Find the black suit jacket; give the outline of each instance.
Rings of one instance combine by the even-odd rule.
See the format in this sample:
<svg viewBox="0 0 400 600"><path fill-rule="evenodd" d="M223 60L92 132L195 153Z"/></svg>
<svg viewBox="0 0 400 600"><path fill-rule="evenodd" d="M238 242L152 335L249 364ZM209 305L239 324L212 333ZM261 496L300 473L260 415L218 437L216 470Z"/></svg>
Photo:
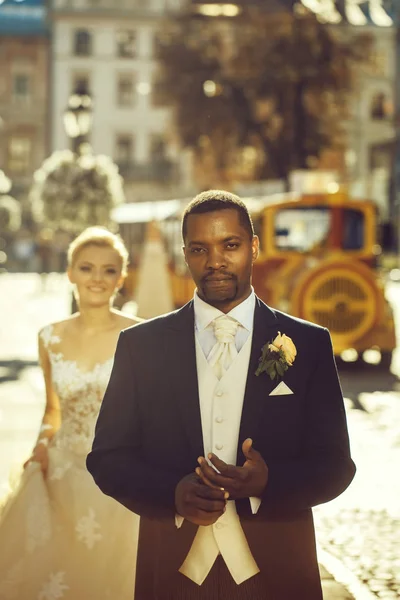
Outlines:
<svg viewBox="0 0 400 600"><path fill-rule="evenodd" d="M270 477L258 513L252 516L248 499L237 501L237 507L243 528L271 600L318 600L322 598L317 564L311 507L333 499L346 489L356 472L351 459L343 400L332 351L329 333L325 329L271 309L257 298L255 312L252 346L240 428L237 464L243 464L242 443L249 436L268 464ZM176 529L174 495L177 482L194 470L203 451L195 351L193 301L180 310L137 325L121 333L117 348L113 370L98 419L92 452L88 455L87 466L99 487L141 517L135 600L163 600L192 543L197 527L185 520L181 529ZM276 385L267 374L255 375L262 346L275 338L278 332L287 334L295 343L298 353L294 363L283 379L295 394L268 396Z"/></svg>

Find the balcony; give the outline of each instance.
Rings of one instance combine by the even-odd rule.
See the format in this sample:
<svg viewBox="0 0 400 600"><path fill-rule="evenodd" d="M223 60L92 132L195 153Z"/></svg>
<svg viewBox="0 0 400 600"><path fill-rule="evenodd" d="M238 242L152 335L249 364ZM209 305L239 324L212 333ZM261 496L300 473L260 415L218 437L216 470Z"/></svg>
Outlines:
<svg viewBox="0 0 400 600"><path fill-rule="evenodd" d="M178 177L178 168L176 164L168 160L164 159L146 163L120 162L117 161L120 173L126 181L139 182L173 183L177 181Z"/></svg>

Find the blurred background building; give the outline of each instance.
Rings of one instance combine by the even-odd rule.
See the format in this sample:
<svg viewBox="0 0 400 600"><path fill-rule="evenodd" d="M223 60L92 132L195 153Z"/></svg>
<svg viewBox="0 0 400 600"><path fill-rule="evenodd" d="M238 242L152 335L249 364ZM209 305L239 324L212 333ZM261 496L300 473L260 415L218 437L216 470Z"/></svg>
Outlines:
<svg viewBox="0 0 400 600"><path fill-rule="evenodd" d="M158 89L157 40L165 18L182 8L183 0L172 0L120 1L116 3L112 0L53 0L50 15L53 42L51 71L52 119L52 150L68 147L68 140L64 130L62 118L68 97L75 89L86 90L93 98L93 123L90 140L94 152L105 154L113 158L125 180L125 191L128 202L161 197L169 197L179 194L179 183L182 164L172 141L171 107L164 105Z"/></svg>
<svg viewBox="0 0 400 600"><path fill-rule="evenodd" d="M352 35L361 28L371 39L371 48L368 62L361 67L357 74L357 88L352 99L350 112L346 127L348 133L346 155L346 163L348 174L354 193L359 196L369 197L377 202L382 220L386 221L395 216L394 197L390 194L396 133L395 116L396 73L396 29L393 11L388 3L386 11L381 1L351 3L344 15L347 23L340 22L336 27L345 27Z"/></svg>
<svg viewBox="0 0 400 600"><path fill-rule="evenodd" d="M12 192L25 205L34 172L49 153L49 137L52 123L49 114L51 103L49 85L50 53L50 43L49 30L46 18L46 0L26 0L22 3L9 0L0 2L0 167L13 182Z"/></svg>
<svg viewBox="0 0 400 600"><path fill-rule="evenodd" d="M237 0L229 3L218 0L65 0L0 0L0 167L12 182L11 194L23 205L22 225L32 229L28 195L34 173L53 152L74 149L74 142L65 126L65 113L75 93L90 97L90 130L84 135L94 155L107 155L116 163L123 178L126 202L186 198L202 188L223 185L245 196L284 190L292 169L334 170L355 196L372 198L378 204L382 222L399 218L394 177L397 152L396 109L397 62L395 0ZM254 33L264 23L290 24L296 34L296 16L307 12L316 16L315 24L349 49L358 47L358 61L354 62L351 87L341 90L340 105L326 100L326 90L313 89L314 114L310 122L304 119L305 96L293 99L294 104L278 109L265 91L277 68L265 61L264 88L255 104L257 136L248 131L248 107L241 101L254 92L240 75L252 62L228 64L238 39ZM189 23L193 33L184 53L173 55L178 23ZM341 65L332 60L316 67L317 77L340 72ZM198 64L190 63L191 53L206 30L208 37ZM240 122L242 140L235 148L230 139L233 124ZM326 118L326 106L331 111L323 133L330 143L320 141L317 121ZM287 74L296 67L296 46L286 62ZM240 98L238 102L218 105L219 99L229 95ZM222 121L225 128L220 147L215 130ZM199 80L185 79L184 68ZM260 144L260 130L269 130ZM192 101L198 84L197 102ZM284 139L288 131L294 140ZM304 60L313 60L311 52Z"/></svg>

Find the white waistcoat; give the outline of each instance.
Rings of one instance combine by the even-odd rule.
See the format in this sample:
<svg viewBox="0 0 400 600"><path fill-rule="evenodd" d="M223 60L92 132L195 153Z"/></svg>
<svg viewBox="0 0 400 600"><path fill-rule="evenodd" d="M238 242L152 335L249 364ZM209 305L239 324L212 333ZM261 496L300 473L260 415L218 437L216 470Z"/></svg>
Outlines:
<svg viewBox="0 0 400 600"><path fill-rule="evenodd" d="M222 379L218 380L207 360L196 337L196 356L199 394L205 458L211 451L228 464L236 464L240 424L251 349L251 334ZM199 585L203 583L219 554L221 554L235 582L239 584L260 572L252 555L238 517L234 501L228 501L226 511L214 525L199 528L186 558L180 569L182 573Z"/></svg>

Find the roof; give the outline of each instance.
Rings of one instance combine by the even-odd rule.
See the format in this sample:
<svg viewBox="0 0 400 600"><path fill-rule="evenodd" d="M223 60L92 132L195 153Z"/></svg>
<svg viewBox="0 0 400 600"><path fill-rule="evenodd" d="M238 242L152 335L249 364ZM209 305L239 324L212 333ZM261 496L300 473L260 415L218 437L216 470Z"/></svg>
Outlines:
<svg viewBox="0 0 400 600"><path fill-rule="evenodd" d="M45 35L49 32L46 19L47 15L46 0L0 0L0 36L9 35L13 36L18 35Z"/></svg>

